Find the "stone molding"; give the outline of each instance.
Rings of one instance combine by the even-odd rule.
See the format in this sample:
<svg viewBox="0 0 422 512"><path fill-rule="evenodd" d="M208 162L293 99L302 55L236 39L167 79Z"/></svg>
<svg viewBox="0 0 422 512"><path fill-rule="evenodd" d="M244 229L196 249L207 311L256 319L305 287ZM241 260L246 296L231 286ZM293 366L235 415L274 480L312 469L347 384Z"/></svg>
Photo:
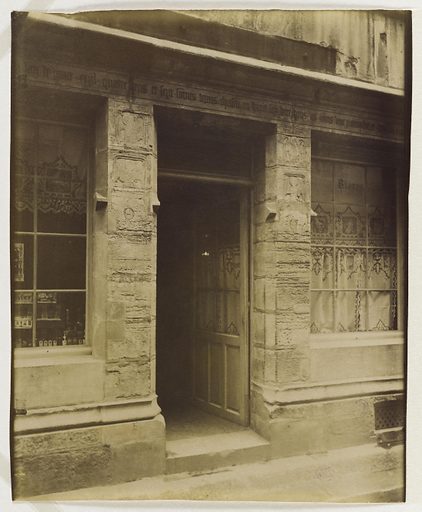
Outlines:
<svg viewBox="0 0 422 512"><path fill-rule="evenodd" d="M357 348L371 346L400 345L404 345L405 341L405 334L401 331L377 331L373 332L361 332L339 333L317 334L310 334L309 343L310 341L310 348L314 350L322 349L341 348Z"/></svg>
<svg viewBox="0 0 422 512"><path fill-rule="evenodd" d="M382 378L354 379L343 381L310 383L304 383L293 387L287 386L283 388L277 388L273 386L266 385L252 381L252 388L262 395L264 401L271 406L276 407L284 405L296 405L315 402L338 400L343 400L349 398L387 394L404 393L404 377L400 375Z"/></svg>
<svg viewBox="0 0 422 512"><path fill-rule="evenodd" d="M156 394L139 399L120 401L112 401L108 402L59 407L34 409L29 410L24 414L17 414L14 419L14 432L18 435L40 432L82 427L103 425L151 419L159 415L161 410L158 404Z"/></svg>

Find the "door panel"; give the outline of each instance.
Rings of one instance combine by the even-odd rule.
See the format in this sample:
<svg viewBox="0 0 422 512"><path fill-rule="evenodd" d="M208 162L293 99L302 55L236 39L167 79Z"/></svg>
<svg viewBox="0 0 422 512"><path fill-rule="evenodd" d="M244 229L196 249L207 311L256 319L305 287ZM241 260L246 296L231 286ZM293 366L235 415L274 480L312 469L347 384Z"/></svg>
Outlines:
<svg viewBox="0 0 422 512"><path fill-rule="evenodd" d="M247 261L247 219L242 216L246 210L246 194L234 189L227 189L222 193L210 195L196 209L195 238L194 314L193 337L194 361L194 397L197 403L217 414L242 424L246 424L248 420L248 376L247 311Z"/></svg>

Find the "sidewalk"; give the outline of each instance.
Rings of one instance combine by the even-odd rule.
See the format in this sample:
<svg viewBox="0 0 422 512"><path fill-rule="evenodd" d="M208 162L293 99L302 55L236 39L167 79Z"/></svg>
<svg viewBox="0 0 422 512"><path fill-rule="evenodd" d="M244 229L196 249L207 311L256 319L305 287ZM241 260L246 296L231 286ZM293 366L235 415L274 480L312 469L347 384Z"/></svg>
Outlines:
<svg viewBox="0 0 422 512"><path fill-rule="evenodd" d="M299 456L221 468L213 471L200 473L183 473L146 478L137 481L110 486L89 488L28 498L24 501L113 500L181 500L280 501L367 502L381 502L402 501L404 484L403 445L387 449L372 445L361 446L335 450L323 454Z"/></svg>

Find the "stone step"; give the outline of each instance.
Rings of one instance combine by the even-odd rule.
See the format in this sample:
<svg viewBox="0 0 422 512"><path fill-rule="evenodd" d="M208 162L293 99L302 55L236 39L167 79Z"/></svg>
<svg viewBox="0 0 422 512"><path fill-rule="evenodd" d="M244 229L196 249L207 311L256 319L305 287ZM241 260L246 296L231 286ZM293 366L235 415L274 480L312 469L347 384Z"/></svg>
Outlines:
<svg viewBox="0 0 422 512"><path fill-rule="evenodd" d="M238 465L193 474L189 472L149 477L137 481L26 498L25 501L118 500L186 500L308 502L352 503L395 502L403 501L404 471L404 448L400 445L387 449L372 444L339 449L320 454L296 456Z"/></svg>
<svg viewBox="0 0 422 512"><path fill-rule="evenodd" d="M234 465L268 460L270 456L270 446L268 442L253 431L245 429L241 431L166 441L167 457L166 474L172 474L186 472L201 472Z"/></svg>

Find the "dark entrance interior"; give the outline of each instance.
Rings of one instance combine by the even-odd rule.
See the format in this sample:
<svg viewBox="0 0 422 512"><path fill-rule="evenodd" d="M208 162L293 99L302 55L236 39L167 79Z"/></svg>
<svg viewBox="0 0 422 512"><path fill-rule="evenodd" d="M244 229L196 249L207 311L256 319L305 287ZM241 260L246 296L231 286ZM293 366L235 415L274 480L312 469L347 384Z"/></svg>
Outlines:
<svg viewBox="0 0 422 512"><path fill-rule="evenodd" d="M157 272L157 392L162 409L167 410L191 398L192 379L191 330L193 299L193 222L192 209L188 207L195 198L199 187L189 183L167 180L159 183L160 210L158 216Z"/></svg>
<svg viewBox="0 0 422 512"><path fill-rule="evenodd" d="M167 411L177 404L194 401L209 411L241 423L241 398L242 368L246 338L241 317L244 274L247 266L241 262L240 224L241 192L234 185L206 184L185 181L165 180L159 183L160 208L158 219L157 298L157 388L160 404Z"/></svg>
<svg viewBox="0 0 422 512"><path fill-rule="evenodd" d="M173 412L194 403L195 408L245 426L249 422L248 403L248 271L249 193L252 182L252 171L263 159L263 136L268 129L253 122L236 120L232 118L199 113L157 108L158 194L160 205L158 216L157 271L157 388L158 400L168 424Z"/></svg>

